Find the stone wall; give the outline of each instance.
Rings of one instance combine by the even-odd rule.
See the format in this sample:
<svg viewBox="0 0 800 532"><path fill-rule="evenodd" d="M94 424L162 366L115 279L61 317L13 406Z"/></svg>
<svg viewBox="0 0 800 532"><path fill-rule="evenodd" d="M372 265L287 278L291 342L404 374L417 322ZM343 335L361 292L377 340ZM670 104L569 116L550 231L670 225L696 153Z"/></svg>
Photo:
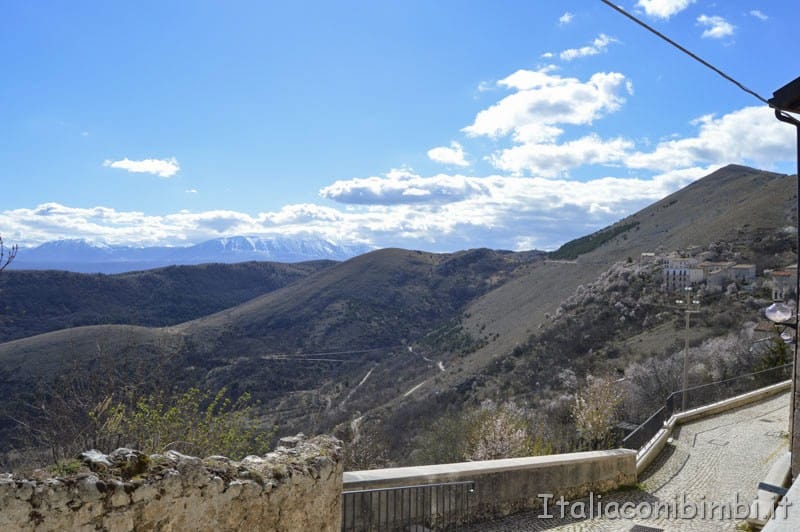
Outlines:
<svg viewBox="0 0 800 532"><path fill-rule="evenodd" d="M340 459L340 441L324 436L309 439L299 436L283 439L276 450L262 457L250 456L237 463L219 455L201 459L170 451L162 455L145 455L132 449L119 449L107 456L94 450L81 454L82 467L76 474L54 478L38 470L31 478L20 478L11 474L0 474L0 530L39 531L180 531L294 531L298 530L339 531L341 526L342 463Z"/></svg>

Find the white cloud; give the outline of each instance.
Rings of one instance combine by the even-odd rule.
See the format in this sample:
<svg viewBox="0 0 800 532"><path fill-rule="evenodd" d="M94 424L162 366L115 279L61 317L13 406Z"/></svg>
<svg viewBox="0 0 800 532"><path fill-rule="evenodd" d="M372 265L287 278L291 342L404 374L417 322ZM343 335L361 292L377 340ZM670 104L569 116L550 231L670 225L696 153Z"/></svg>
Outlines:
<svg viewBox="0 0 800 532"><path fill-rule="evenodd" d="M134 173L147 173L157 175L164 178L169 178L176 174L180 169L179 163L174 157L166 159L157 159L129 160L127 157L118 161L107 160L103 161L103 166L108 167L122 169Z"/></svg>
<svg viewBox="0 0 800 532"><path fill-rule="evenodd" d="M186 189L185 192L188 193L192 194L196 194L199 192L196 189L192 188L188 189Z"/></svg>
<svg viewBox="0 0 800 532"><path fill-rule="evenodd" d="M743 108L717 118L711 115L703 116L691 122L700 128L696 136L660 142L652 152L632 154L624 163L631 168L644 168L661 171L693 166L700 164L723 164L735 162L769 168L779 161L791 161L794 156L794 133L793 129L776 120L772 111L765 106Z"/></svg>
<svg viewBox="0 0 800 532"><path fill-rule="evenodd" d="M304 203L306 204L299 204L285 205L277 212L264 213L259 216L259 223L266 227L273 226L291 226L300 224L329 223L343 220L343 214L335 209L314 204Z"/></svg>
<svg viewBox="0 0 800 532"><path fill-rule="evenodd" d="M589 124L594 120L608 113L618 110L625 101L623 94L628 88L625 76L619 73L596 72L586 83L574 78L564 78L551 73L555 68L550 66L536 71L520 70L499 81L498 85L517 90L490 107L479 112L472 124L461 130L470 136L484 136L497 137L514 133L516 140L523 141L531 132L535 132L534 137L541 139L543 130L547 138L560 133L554 124Z"/></svg>
<svg viewBox="0 0 800 532"><path fill-rule="evenodd" d="M112 244L143 245L185 245L223 236L242 235L262 236L291 235L312 235L336 241L443 251L482 246L512 249L532 248L552 249L567 240L594 231L665 196L729 162L740 162L755 154L774 160L793 160L793 129L775 129L753 110L769 115L768 109L746 108L718 119L703 117L698 124L701 131L697 137L663 142L650 154L636 154L642 163L648 155L651 159L640 167L665 169L652 177L647 170L623 170L635 177L602 176L582 181L561 178L494 175L476 177L453 174L420 175L407 169L389 171L386 175L337 181L319 191L323 198L340 203L335 208L311 203L287 205L277 211L252 214L226 210L149 215L135 211L118 211L108 207L76 208L54 203L0 212L3 234L25 246L62 238L80 238ZM630 147L624 139L603 140L590 136L556 147L555 158L571 157L570 144L587 144L575 153L593 160L616 160ZM749 125L754 131L740 129ZM579 162L553 163L570 165Z"/></svg>
<svg viewBox="0 0 800 532"><path fill-rule="evenodd" d="M499 169L519 174L526 170L535 175L552 177L560 174L571 168L591 164L617 164L625 159L634 146L632 141L621 138L617 138L606 141L601 139L596 135L592 134L578 139L560 144L551 142L545 143L526 143L498 152L490 157L492 164Z"/></svg>
<svg viewBox="0 0 800 532"><path fill-rule="evenodd" d="M709 16L702 14L697 19L698 24L706 28L702 34L702 38L710 38L719 39L731 36L734 34L735 27L720 16Z"/></svg>
<svg viewBox="0 0 800 532"><path fill-rule="evenodd" d="M604 140L593 134L561 144L555 142L564 132L563 125L587 125L607 114L618 110L624 102L626 93L632 94L632 84L620 73L595 73L586 83L574 78L563 78L553 72L553 66L536 71L520 70L500 81L500 85L517 90L489 108L479 112L473 124L462 130L470 136L489 136L495 138L510 135L515 146L499 150L487 158L496 168L518 175L528 170L532 175L551 176L562 175L571 168L588 164L615 164L624 159L633 146L632 142L621 138Z"/></svg>
<svg viewBox="0 0 800 532"><path fill-rule="evenodd" d="M638 0L637 6L644 9L645 13L649 16L664 19L668 19L674 15L686 9L691 4L696 0Z"/></svg>
<svg viewBox="0 0 800 532"><path fill-rule="evenodd" d="M116 245L121 244L139 246L164 245L185 245L223 236L242 235L268 236L278 234L297 234L309 232L341 241L347 237L335 223L342 219L342 213L329 207L307 204L285 206L278 212L260 213L255 215L229 210L213 210L194 213L186 210L164 215L149 215L136 211L118 211L109 207L78 208L66 206L56 203L46 203L31 209L6 210L0 214L8 223L4 227L4 234L19 235L14 241L24 245L35 245L47 241L68 238L80 238Z"/></svg>
<svg viewBox="0 0 800 532"><path fill-rule="evenodd" d="M574 18L574 14L570 12L565 12L559 19L559 25L565 25L570 23Z"/></svg>
<svg viewBox="0 0 800 532"><path fill-rule="evenodd" d="M759 10L751 10L749 13L750 15L763 21L765 21L769 19L769 17L765 14Z"/></svg>
<svg viewBox="0 0 800 532"><path fill-rule="evenodd" d="M382 201L389 196L401 199L406 191L438 191L459 182L460 188L470 192L451 197L449 202L383 204L374 206L359 206L342 214L346 221L357 215L371 242L383 246L389 237L391 245L398 245L398 238L417 248L421 242L435 243L441 249L457 249L491 242L493 246L515 249L537 247L553 248L565 240L603 226L682 187L717 168L683 169L648 178L603 177L583 182L564 179L532 178L500 176L474 177L441 174L429 177L409 174L403 179L393 176L371 178L368 184L362 178L338 182L336 190L343 193L336 196L324 194L332 199L361 202L367 194Z"/></svg>
<svg viewBox="0 0 800 532"><path fill-rule="evenodd" d="M439 250L452 250L489 245L499 248L541 247L552 248L564 241L606 225L642 206L662 197L703 174L704 170L682 170L650 179L605 177L583 182L560 179L511 177L496 175L481 177L442 174L426 177L403 171L390 172L382 177L340 181L321 191L322 195L346 204L338 209L313 204L287 205L279 211L253 215L234 211L218 210L195 213L184 211L159 216L100 207L85 209L50 203L30 209L15 209L0 213L4 223L3 232L21 244L30 245L61 238L80 238L112 244L143 245L185 245L223 236L241 235L264 236L309 234L340 242L363 242L383 247L394 246ZM427 198L425 202L402 202L417 195Z"/></svg>
<svg viewBox="0 0 800 532"><path fill-rule="evenodd" d="M619 42L614 38L606 35L602 33L592 41L592 44L579 48L567 49L559 53L559 57L565 61L571 61L578 58L586 57L596 55L606 51L609 44Z"/></svg>
<svg viewBox="0 0 800 532"><path fill-rule="evenodd" d="M424 178L407 170L394 170L383 176L377 176L337 181L320 190L320 195L325 198L348 204L387 205L425 203L450 203L463 200L486 191L479 186L481 182L458 175L453 176L444 174Z"/></svg>
<svg viewBox="0 0 800 532"><path fill-rule="evenodd" d="M454 141L450 143L450 147L436 147L428 150L427 154L430 159L436 162L449 165L464 166L469 166L469 162L465 158L465 154L462 146L458 142Z"/></svg>

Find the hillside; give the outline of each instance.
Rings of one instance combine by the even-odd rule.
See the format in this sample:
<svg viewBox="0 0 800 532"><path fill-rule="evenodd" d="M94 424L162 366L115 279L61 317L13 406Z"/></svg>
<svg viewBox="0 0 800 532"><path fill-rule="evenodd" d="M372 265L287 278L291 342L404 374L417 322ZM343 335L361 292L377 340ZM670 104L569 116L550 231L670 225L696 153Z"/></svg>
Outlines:
<svg viewBox="0 0 800 532"><path fill-rule="evenodd" d="M514 276L519 267L542 259L543 253L517 253L476 250L447 255L388 249L370 253L313 273L299 283L294 283L227 310L173 327L150 329L114 325L72 328L0 344L3 399L31 393L38 384L45 388L62 371L74 367L87 374L104 365L103 360L123 352L133 357L162 358L160 363L169 374L169 382L182 386L202 385L227 386L233 391L251 391L259 401L281 401L287 394L300 390L312 391L332 380L355 378L362 366L404 347L462 311L466 304ZM346 351L347 363L308 358L307 353Z"/></svg>
<svg viewBox="0 0 800 532"><path fill-rule="evenodd" d="M189 380L206 377L214 386L229 384L236 389L252 391L259 399L284 401L287 392L308 391L305 401L315 402L321 399L318 389L327 384L360 380L363 368L392 359L415 344L431 330L454 319L474 299L517 275L517 271L529 263L541 260L542 253L518 254L485 250L475 250L450 254L435 254L395 249L384 249L358 257L312 276L305 281L265 295L234 308L172 328L186 339L188 360L197 373ZM404 371L414 373L413 365Z"/></svg>
<svg viewBox="0 0 800 532"><path fill-rule="evenodd" d="M546 261L531 269L529 275L523 276L474 302L467 310L471 317L464 322L467 330L475 334L480 330L500 338L475 355L481 366L492 353L511 351L515 345L525 342L547 313L552 314L563 300L572 295L578 286L593 281L613 264L630 258L637 261L642 252L666 252L696 247L705 248L716 242L738 243L743 255L743 261L757 262L759 268L781 266L769 248L770 242L783 238L779 230L795 224L796 185L794 177L766 172L731 164L613 225L609 229L625 226L630 228L573 261Z"/></svg>
<svg viewBox="0 0 800 532"><path fill-rule="evenodd" d="M64 271L31 271L8 269L0 278L0 295L2 299L0 310L0 342L72 327L101 324L122 324L157 327L177 324L229 308L266 293L296 282L335 263L330 260L291 264L256 262L229 264L209 264L193 266L178 266L114 275L73 273Z"/></svg>
<svg viewBox="0 0 800 532"><path fill-rule="evenodd" d="M4 400L29 390L79 361L88 373L102 360L125 353L162 359L172 384L226 386L234 392L250 391L264 403L265 423L279 422L282 432L328 430L357 418L383 427L397 439L390 445L395 456L405 456L417 432L445 411L489 397L532 399L550 389L555 374L567 368L579 375L594 368L616 372L653 351L644 352L632 338L640 338L642 346L663 343L663 327L676 320L674 314L648 323L646 316L660 312L667 301L658 292L657 268L627 272L619 263L638 263L641 252L699 249L756 263L761 267L784 265L791 256L792 239L783 228L794 225L795 178L729 165L591 237L574 242L548 260L544 254L472 250L447 255L392 249L372 252L308 275L302 280L218 313L158 330L115 326L70 329L0 344L0 392ZM616 303L640 300L650 293L654 299L623 327ZM732 305L721 299L716 307L734 309L729 323L757 312L758 300ZM609 277L625 276L629 291L605 289ZM601 301L590 305L578 297L591 287L591 294L602 294ZM720 334L711 324L701 334ZM671 349L671 343L655 351L662 354ZM652 325L662 332L650 337Z"/></svg>
<svg viewBox="0 0 800 532"><path fill-rule="evenodd" d="M467 353L444 350L430 358L442 363L446 372L431 364L424 370L403 382L404 390L413 390L413 394L399 393L366 416L378 427L391 427L405 437L389 441L393 456L408 455L410 435L420 430L419 419L436 420L440 414L478 403L484 398L529 400L546 392L557 373L569 368L581 371L619 371L635 360L671 352L680 336L681 317L672 310L664 322L638 322L624 326L607 321L610 316L621 317L615 305L622 297L640 297L636 294L606 293L602 307L575 307L558 320L553 319L562 303L574 296L581 287L591 285L619 263L638 262L641 252L665 252L690 249L721 250L743 262L755 262L760 269L793 263L794 232L784 230L795 226L796 178L733 165L723 168L610 227L629 227L573 260L546 260L525 266L514 279L470 303L458 321L459 335L478 340ZM725 332L734 332L743 322L756 318L762 306L709 300L703 327L696 327L691 334L694 343ZM660 300L641 310L641 319L654 312L662 312L674 303L674 297L658 293ZM656 292L660 283L657 265L646 286ZM379 383L393 373L374 370L368 380ZM349 405L366 409L367 401L358 405L359 392ZM725 318L714 324L716 313ZM620 357L610 361L608 352ZM404 366L394 363L393 372Z"/></svg>

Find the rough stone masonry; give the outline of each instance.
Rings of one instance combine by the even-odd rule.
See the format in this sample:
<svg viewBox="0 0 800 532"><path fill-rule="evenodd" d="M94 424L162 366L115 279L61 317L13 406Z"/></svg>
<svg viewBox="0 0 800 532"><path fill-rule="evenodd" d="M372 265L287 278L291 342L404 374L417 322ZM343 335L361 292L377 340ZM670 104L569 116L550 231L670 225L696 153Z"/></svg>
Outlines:
<svg viewBox="0 0 800 532"><path fill-rule="evenodd" d="M77 474L56 478L39 472L31 478L21 478L10 473L0 474L0 530L39 531L184 531L288 531L305 530L340 531L342 478L341 442L326 435L307 439L301 435L283 438L276 450L262 457L249 456L238 462L221 456L212 456L202 459L170 451L163 454L146 455L136 450L121 448L108 455L95 451L87 451L80 456L83 466Z"/></svg>

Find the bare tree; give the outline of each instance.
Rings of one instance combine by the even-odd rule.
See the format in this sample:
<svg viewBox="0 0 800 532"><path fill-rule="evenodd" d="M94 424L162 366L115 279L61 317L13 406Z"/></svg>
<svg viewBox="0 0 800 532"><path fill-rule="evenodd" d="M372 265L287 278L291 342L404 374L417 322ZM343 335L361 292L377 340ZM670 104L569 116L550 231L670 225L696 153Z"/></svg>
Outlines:
<svg viewBox="0 0 800 532"><path fill-rule="evenodd" d="M16 244L9 248L5 247L1 235L0 237L0 272L4 270L14 259L17 255L18 247Z"/></svg>

